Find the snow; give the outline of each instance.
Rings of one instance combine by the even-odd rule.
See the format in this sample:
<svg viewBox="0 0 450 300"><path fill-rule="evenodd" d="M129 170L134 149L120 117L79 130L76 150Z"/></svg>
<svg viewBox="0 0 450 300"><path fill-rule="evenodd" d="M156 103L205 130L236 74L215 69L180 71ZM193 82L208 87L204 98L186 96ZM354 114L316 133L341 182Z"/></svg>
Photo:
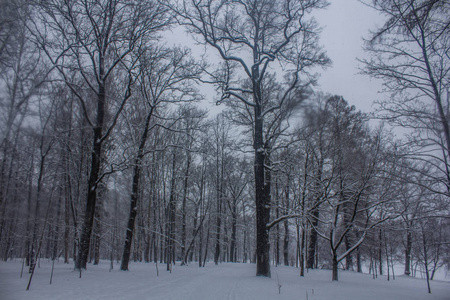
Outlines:
<svg viewBox="0 0 450 300"><path fill-rule="evenodd" d="M114 270L109 272L110 262L102 261L99 266L88 265L88 270L82 273L82 278L79 278L79 273L73 270L73 266L56 261L53 279L53 284L49 284L52 262L41 260L41 267L36 270L30 290L26 291L29 275L24 270L24 276L20 279L21 261L0 262L0 299L5 300L31 299L35 300L52 299L177 299L298 299L319 300L323 299L344 300L352 299L377 300L382 299L397 300L450 299L450 283L442 281L431 281L432 294L428 294L425 280L399 276L395 280L387 281L385 276L380 276L374 280L371 275L345 271L339 271L339 282L331 282L331 272L327 270L310 270L303 279L298 276L299 269L291 267L272 266L272 278L256 277L254 264L226 263L216 265L208 262L205 268L199 268L197 264L186 266L175 265L171 273L166 271L165 265L158 265L159 277L154 263L130 263L130 272L118 271L119 264L115 263ZM278 292L278 279L281 286L281 293Z"/></svg>

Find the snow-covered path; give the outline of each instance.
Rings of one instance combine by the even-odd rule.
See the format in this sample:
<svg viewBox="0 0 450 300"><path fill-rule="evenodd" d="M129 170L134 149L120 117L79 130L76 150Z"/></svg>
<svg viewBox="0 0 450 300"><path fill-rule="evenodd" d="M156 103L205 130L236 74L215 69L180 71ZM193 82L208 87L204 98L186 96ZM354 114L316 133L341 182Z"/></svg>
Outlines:
<svg viewBox="0 0 450 300"><path fill-rule="evenodd" d="M427 294L425 281L423 280L398 276L395 281L388 281L383 275L374 281L370 275L351 272L340 272L340 282L331 282L331 271L321 270L310 271L303 279L298 276L298 269L289 267L272 267L272 278L255 277L255 265L247 264L207 264L206 268L198 268L195 264L188 266L175 266L172 273L165 271L165 266L159 264L159 276L156 276L156 264L135 263L130 265L130 272L117 271L117 264L112 272L108 272L109 266L108 262L103 262L98 266L89 265L87 270L79 279L79 273L72 271L72 265L65 265L61 262L55 264L55 271L52 285L49 285L51 263L41 261L41 268L37 269L30 291L25 291L28 280L28 274L24 273L24 277L20 279L20 261L0 263L0 300L33 299L62 299L66 300L75 299L193 299L197 300L206 299L253 299L257 300L270 299L346 300L350 299L379 300L397 300L450 299L450 282L432 281L432 295ZM281 285L281 293L278 292L278 279Z"/></svg>

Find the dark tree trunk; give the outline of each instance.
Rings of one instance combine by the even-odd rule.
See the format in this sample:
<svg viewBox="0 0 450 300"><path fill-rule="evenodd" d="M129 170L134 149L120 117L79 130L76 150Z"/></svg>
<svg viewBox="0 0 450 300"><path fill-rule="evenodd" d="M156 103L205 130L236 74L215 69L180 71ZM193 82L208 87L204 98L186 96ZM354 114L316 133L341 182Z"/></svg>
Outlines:
<svg viewBox="0 0 450 300"><path fill-rule="evenodd" d="M69 256L70 250L69 246L70 230L70 200L69 195L70 191L67 183L69 179L69 175L66 174L65 198L65 202L64 221L64 263L67 264L69 263Z"/></svg>
<svg viewBox="0 0 450 300"><path fill-rule="evenodd" d="M405 250L405 269L404 274L408 276L410 276L411 272L411 258L412 240L412 235L410 231L408 229L407 234L407 238Z"/></svg>
<svg viewBox="0 0 450 300"><path fill-rule="evenodd" d="M256 209L256 260L257 268L256 275L270 277L270 260L269 256L270 250L269 233L266 224L268 224L270 219L270 170L265 168L264 164L267 162L264 144L263 141L263 122L260 109L257 105L255 108L255 135L254 139L255 159L254 167L255 183Z"/></svg>
<svg viewBox="0 0 450 300"><path fill-rule="evenodd" d="M208 224L207 228L208 228L207 232L205 248L205 252L203 260L202 267L205 267L206 260L207 258L209 245L210 233L210 223L208 220Z"/></svg>
<svg viewBox="0 0 450 300"><path fill-rule="evenodd" d="M285 220L284 223L284 235L283 248L284 264L285 266L289 266L289 242L290 238L289 233L289 224L287 220ZM288 175L287 180L287 185L285 191L285 206L287 210L289 208L290 188L290 178Z"/></svg>
<svg viewBox="0 0 450 300"><path fill-rule="evenodd" d="M346 257L346 267L345 265L346 270L353 270L353 262L352 255L350 252ZM351 247L351 243L350 238L348 235L351 233L349 232L344 239L345 247L346 247L346 251L350 249Z"/></svg>
<svg viewBox="0 0 450 300"><path fill-rule="evenodd" d="M215 246L214 261L217 266L220 258L220 244L222 220L222 213L223 191L223 179L224 171L223 150L219 161L219 150L218 150L216 161L216 169L217 199L217 207L216 214L217 212L216 221L216 233ZM220 167L220 173L218 172Z"/></svg>
<svg viewBox="0 0 450 300"><path fill-rule="evenodd" d="M333 252L332 265L332 281L338 281L338 268L337 253Z"/></svg>
<svg viewBox="0 0 450 300"><path fill-rule="evenodd" d="M203 226L201 226L200 229L199 245L198 252L198 259L199 267L202 267L202 263L203 241Z"/></svg>
<svg viewBox="0 0 450 300"><path fill-rule="evenodd" d="M13 246L13 236L15 232L15 228L17 228L17 225L18 219L16 215L17 210L13 210L12 216L6 236L6 243L4 247L4 256L3 260L6 262L11 251ZM18 200L18 196L19 182L17 179L15 185L14 189L14 193L12 197L12 202L17 204ZM16 179L17 177L17 171L16 173ZM4 217L2 220L5 221Z"/></svg>
<svg viewBox="0 0 450 300"><path fill-rule="evenodd" d="M237 226L237 206L236 199L233 199L232 214L232 231L231 235L230 254L230 261L233 262L237 262L237 256L236 258L237 252L236 242Z"/></svg>
<svg viewBox="0 0 450 300"><path fill-rule="evenodd" d="M190 170L191 160L191 155L188 150L186 154L187 155L186 168L184 176L183 190L182 209L182 222L181 243L181 256L183 260L182 265L186 263L185 259L186 247L186 212L187 196L188 182Z"/></svg>
<svg viewBox="0 0 450 300"><path fill-rule="evenodd" d="M317 243L318 239L318 236L315 228L318 226L319 212L318 208L314 208L311 213L312 217L312 222L311 220L312 225L311 232L309 236L308 251L306 264L306 268L311 269L313 269L315 264L316 248Z"/></svg>
<svg viewBox="0 0 450 300"><path fill-rule="evenodd" d="M131 251L131 245L133 241L133 235L135 226L140 188L140 181L142 169L142 162L144 158L145 152L144 154L145 145L147 140L150 127L150 121L152 116L153 110L153 106L147 115L145 124L140 141L138 152L136 157L133 171L133 175L132 190L130 202L130 209L127 227L124 247L120 269L127 272Z"/></svg>
<svg viewBox="0 0 450 300"><path fill-rule="evenodd" d="M198 219L198 206L196 209L195 215L193 219L193 224L194 226L192 231L193 241L194 243L195 241L196 233L199 231L195 229L198 228L202 227L201 226L197 227ZM190 251L187 261L192 262L194 258L195 247L195 243L194 245L194 249L191 251ZM197 255L196 253L195 255Z"/></svg>
<svg viewBox="0 0 450 300"><path fill-rule="evenodd" d="M101 218L102 202L104 194L105 187L103 185L99 191L99 195L95 212L94 227L94 234L95 238L94 245L94 265L98 265L100 260L100 256L101 234Z"/></svg>
<svg viewBox="0 0 450 300"><path fill-rule="evenodd" d="M86 269L86 268L90 246L90 242L93 226L95 210L97 198L97 187L100 171L100 167L101 163L100 160L102 148L102 142L100 142L102 129L97 128L93 131L95 132L94 145L92 155L91 171L88 183L88 191L87 200L84 218L81 232L80 241L76 264L76 269Z"/></svg>
<svg viewBox="0 0 450 300"><path fill-rule="evenodd" d="M37 189L35 209L34 216L34 223L32 239L31 244L31 255L29 272L31 273L35 266L37 257L35 257L38 246L38 239L37 235L39 230L39 222L41 193L42 187L42 183L44 172L44 168L46 156L48 152L45 154L41 153L41 158L37 185ZM41 143L41 151L43 146Z"/></svg>
<svg viewBox="0 0 450 300"><path fill-rule="evenodd" d="M428 247L427 242L426 235L423 228L422 227L422 232L423 252L423 256L424 262L423 260L426 276L428 293L430 293L431 295L430 278L429 272L428 253Z"/></svg>
<svg viewBox="0 0 450 300"><path fill-rule="evenodd" d="M169 199L168 210L168 227L167 238L166 257L167 271L171 271L172 264L175 262L174 252L175 253L174 245L175 235L175 221L176 207L175 192L176 176L175 172L176 160L176 156L174 152L173 156L172 169L172 173L170 193Z"/></svg>
<svg viewBox="0 0 450 300"><path fill-rule="evenodd" d="M140 175L141 171L140 165L140 161L136 158L135 163L132 190L130 205L130 209L128 221L127 225L126 234L123 253L122 257L120 270L127 271L131 253L131 247L133 240L133 235L135 227L137 211L137 207L139 188Z"/></svg>
<svg viewBox="0 0 450 300"><path fill-rule="evenodd" d="M284 221L284 235L283 248L284 264L285 266L289 266L289 230L288 221Z"/></svg>
<svg viewBox="0 0 450 300"><path fill-rule="evenodd" d="M299 257L300 263L300 276L304 276L305 263L304 254L305 247L306 233L305 228L306 227L302 226L301 238L300 255L300 259Z"/></svg>
<svg viewBox="0 0 450 300"><path fill-rule="evenodd" d="M383 275L383 271L382 254L382 229L379 229L379 237L378 235L379 241L378 255L379 269L379 274L382 275Z"/></svg>
<svg viewBox="0 0 450 300"><path fill-rule="evenodd" d="M26 266L30 267L31 261L31 241L30 236L31 224L30 217L31 219L32 191L32 187L33 179L32 181L33 176L32 176L34 161L34 156L32 156L31 159L31 171L29 175L28 189L27 202L27 212L26 233L25 247L26 255Z"/></svg>
<svg viewBox="0 0 450 300"><path fill-rule="evenodd" d="M362 263L360 251L360 247L358 247L357 250L356 254L357 264L357 271L358 273L362 273Z"/></svg>
<svg viewBox="0 0 450 300"><path fill-rule="evenodd" d="M55 229L53 241L52 260L54 260L58 258L59 237L60 225L59 227L60 222L60 218L61 210L63 195L62 186L60 189L58 203L57 208L57 212Z"/></svg>
<svg viewBox="0 0 450 300"><path fill-rule="evenodd" d="M324 161L323 163L322 146L322 131L320 131L319 146L319 150L320 156L318 160L317 169L317 177L314 184L315 194L315 200L313 204L313 208L311 210L311 218L312 216L311 225L311 231L309 237L308 250L307 257L306 268L313 269L315 265L316 253L317 243L318 239L318 235L316 230L319 222L319 206L321 198L321 191L320 193L321 186L323 167Z"/></svg>
<svg viewBox="0 0 450 300"><path fill-rule="evenodd" d="M106 96L105 93L105 87L100 84L97 96L97 109L96 124L93 130L93 147L91 155L91 162L90 173L88 182L87 199L84 218L81 232L79 248L75 268L78 269L86 269L89 251L95 211L97 199L97 187L100 176L103 135ZM100 74L101 79L103 76L103 63L102 60L99 64L101 69Z"/></svg>
<svg viewBox="0 0 450 300"><path fill-rule="evenodd" d="M216 227L216 235L215 244L214 261L216 265L218 264L220 256L220 246L221 226L221 206L220 201L221 200L217 199L218 202L217 207Z"/></svg>
<svg viewBox="0 0 450 300"><path fill-rule="evenodd" d="M248 258L247 241L247 227L245 215L245 205L242 205L242 209L243 223L245 227L244 228L243 237L244 235L243 244L243 262L246 263L248 262Z"/></svg>

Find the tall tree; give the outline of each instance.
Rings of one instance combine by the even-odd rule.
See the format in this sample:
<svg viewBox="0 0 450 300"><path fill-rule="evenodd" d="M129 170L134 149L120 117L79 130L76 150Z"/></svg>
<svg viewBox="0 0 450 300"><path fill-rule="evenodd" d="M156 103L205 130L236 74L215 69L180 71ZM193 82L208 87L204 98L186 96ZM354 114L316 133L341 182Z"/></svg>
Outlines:
<svg viewBox="0 0 450 300"><path fill-rule="evenodd" d="M138 206L138 194L140 190L142 167L143 161L147 152L146 147L147 140L152 127L157 124L153 120L153 114L157 112L161 105L170 102L179 102L196 100L197 91L193 88L193 81L201 74L201 69L189 58L190 53L187 49L156 49L143 54L140 62L141 76L139 79L139 84L141 92L137 99L141 98L144 101L143 106L139 106L139 110L147 112L143 116L143 127L140 131L140 135L138 139L138 145L133 163L132 190L131 195L130 208L124 248L121 265L121 270L128 270L128 264L130 256L136 217ZM136 115L140 115L137 110Z"/></svg>
<svg viewBox="0 0 450 300"><path fill-rule="evenodd" d="M245 105L245 109L251 113L252 143L254 154L254 166L257 239L256 253L257 267L256 274L262 276L270 276L269 243L269 235L266 226L270 217L270 170L264 166L268 161L270 143L265 135L266 130L265 125L268 115L287 105L301 85L307 85L314 81L312 77L301 80L300 76L310 67L328 64L328 59L318 46L318 33L316 21L306 18L312 10L326 6L326 0L289 0L269 1L241 0L235 1L201 0L199 1L185 1L181 4L177 1L171 1L169 5L175 13L179 24L184 26L201 42L216 50L225 68L215 74L215 79L222 91L221 102L231 98L237 99ZM275 61L284 65L285 81L275 99L264 99L263 90Z"/></svg>
<svg viewBox="0 0 450 300"><path fill-rule="evenodd" d="M120 114L131 94L136 75L135 67L144 44L152 33L159 30L168 24L166 10L154 1L115 0L87 1L75 1L71 2L56 0L39 2L37 17L33 28L35 39L59 73L62 79L76 96L83 107L85 119L92 130L92 149L85 209L76 264L76 268L86 268L97 198L97 186L102 179L101 168L102 148L116 124ZM112 95L113 90L118 95Z"/></svg>

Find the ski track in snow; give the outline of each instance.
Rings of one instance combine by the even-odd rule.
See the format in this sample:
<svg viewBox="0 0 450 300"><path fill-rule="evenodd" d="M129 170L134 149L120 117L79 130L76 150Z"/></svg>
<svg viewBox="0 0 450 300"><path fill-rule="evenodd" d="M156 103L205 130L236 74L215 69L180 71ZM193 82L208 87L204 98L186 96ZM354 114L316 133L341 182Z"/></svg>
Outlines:
<svg viewBox="0 0 450 300"><path fill-rule="evenodd" d="M25 290L30 275L24 269L24 277L20 279L21 260L0 263L0 300L12 300L31 299L35 300L60 299L66 300L77 299L97 299L101 300L122 299L185 299L199 300L203 299L236 300L241 299L258 300L271 299L346 300L350 299L377 300L429 300L450 300L450 282L431 281L432 295L427 293L425 280L400 276L388 282L385 275L374 280L371 275L340 271L340 282L331 282L331 270L317 270L309 271L304 278L298 276L299 270L292 267L272 266L272 278L255 277L255 264L226 263L215 265L209 262L205 268L199 268L197 264L186 266L174 265L172 273L166 272L166 265L158 264L159 276L156 275L156 267L154 263L130 263L130 272L117 271L119 264L115 265L115 269L108 273L109 262L103 260L98 266L88 265L88 270L83 272L80 280L78 272L72 270L74 266L56 262L52 285L49 285L51 270L51 263L45 260L41 260L41 267L36 269L30 291ZM281 285L281 294L278 293L278 277Z"/></svg>

